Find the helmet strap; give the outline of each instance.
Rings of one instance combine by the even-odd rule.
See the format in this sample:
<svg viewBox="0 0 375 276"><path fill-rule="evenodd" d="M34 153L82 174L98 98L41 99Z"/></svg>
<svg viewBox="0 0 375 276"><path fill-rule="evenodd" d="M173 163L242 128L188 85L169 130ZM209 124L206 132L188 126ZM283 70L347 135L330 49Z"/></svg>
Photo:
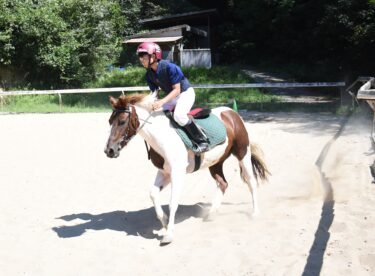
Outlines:
<svg viewBox="0 0 375 276"><path fill-rule="evenodd" d="M149 59L148 68L150 69L152 64L156 63L156 55L154 60L151 64L151 59L152 55L149 54Z"/></svg>

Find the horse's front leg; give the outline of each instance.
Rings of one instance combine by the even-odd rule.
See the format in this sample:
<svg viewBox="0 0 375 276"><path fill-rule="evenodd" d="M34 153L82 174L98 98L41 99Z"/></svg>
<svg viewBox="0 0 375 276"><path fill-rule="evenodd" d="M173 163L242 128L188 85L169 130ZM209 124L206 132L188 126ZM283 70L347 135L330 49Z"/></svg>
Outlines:
<svg viewBox="0 0 375 276"><path fill-rule="evenodd" d="M160 245L165 245L171 243L173 240L173 236L175 220L175 216L179 203L179 201L183 186L183 181L185 173L185 169L182 167L179 169L174 167L171 171L171 195L169 207L170 212L169 215L169 220L166 234L163 237L161 241Z"/></svg>
<svg viewBox="0 0 375 276"><path fill-rule="evenodd" d="M160 193L161 189L167 185L170 181L170 176L164 172L160 170L158 170L158 172L154 182L150 190L150 195L151 199L153 202L156 213L157 216L161 223L163 228L167 229L168 218L166 214L164 212L161 206L160 197Z"/></svg>

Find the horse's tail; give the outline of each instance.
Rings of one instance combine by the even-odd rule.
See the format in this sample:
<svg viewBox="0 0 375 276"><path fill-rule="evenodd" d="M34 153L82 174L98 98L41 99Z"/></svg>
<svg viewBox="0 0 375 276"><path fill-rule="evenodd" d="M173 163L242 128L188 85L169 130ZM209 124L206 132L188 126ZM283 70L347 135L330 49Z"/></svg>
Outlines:
<svg viewBox="0 0 375 276"><path fill-rule="evenodd" d="M268 176L271 175L263 159L263 153L259 147L255 144L250 144L251 156L251 160L254 174L257 180L259 178L264 181L268 181Z"/></svg>

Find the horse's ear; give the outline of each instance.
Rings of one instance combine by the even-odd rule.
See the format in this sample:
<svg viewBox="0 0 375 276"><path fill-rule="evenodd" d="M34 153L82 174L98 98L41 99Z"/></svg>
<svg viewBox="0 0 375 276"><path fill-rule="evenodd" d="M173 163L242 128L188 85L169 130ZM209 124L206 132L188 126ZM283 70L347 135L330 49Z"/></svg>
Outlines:
<svg viewBox="0 0 375 276"><path fill-rule="evenodd" d="M109 96L109 101L113 108L115 108L118 102L119 101L115 98L111 96Z"/></svg>

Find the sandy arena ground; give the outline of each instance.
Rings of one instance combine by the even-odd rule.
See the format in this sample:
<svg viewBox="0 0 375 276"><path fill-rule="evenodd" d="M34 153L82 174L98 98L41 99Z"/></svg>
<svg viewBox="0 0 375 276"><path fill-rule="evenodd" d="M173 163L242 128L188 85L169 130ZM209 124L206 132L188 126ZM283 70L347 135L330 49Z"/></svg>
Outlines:
<svg viewBox="0 0 375 276"><path fill-rule="evenodd" d="M166 247L159 247L159 240L152 230L160 228L147 192L157 171L147 159L144 142L137 136L116 160L108 159L103 152L109 129L107 121L110 114L50 114L0 115L0 275L20 275L216 275L375 275L375 188L369 168L375 157L370 138L371 119L352 115L338 136L344 118L325 114L291 113L242 113L252 141L261 146L272 175L269 182L259 186L260 216L251 219L251 197L246 185L241 182L237 162L233 157L229 159L224 167L229 186L219 213L213 222L202 222L202 211L210 202L215 190L215 184L207 170L188 175L177 218L174 242ZM324 190L332 186L334 201L324 203ZM170 190L166 189L162 194L163 204L167 205Z"/></svg>

